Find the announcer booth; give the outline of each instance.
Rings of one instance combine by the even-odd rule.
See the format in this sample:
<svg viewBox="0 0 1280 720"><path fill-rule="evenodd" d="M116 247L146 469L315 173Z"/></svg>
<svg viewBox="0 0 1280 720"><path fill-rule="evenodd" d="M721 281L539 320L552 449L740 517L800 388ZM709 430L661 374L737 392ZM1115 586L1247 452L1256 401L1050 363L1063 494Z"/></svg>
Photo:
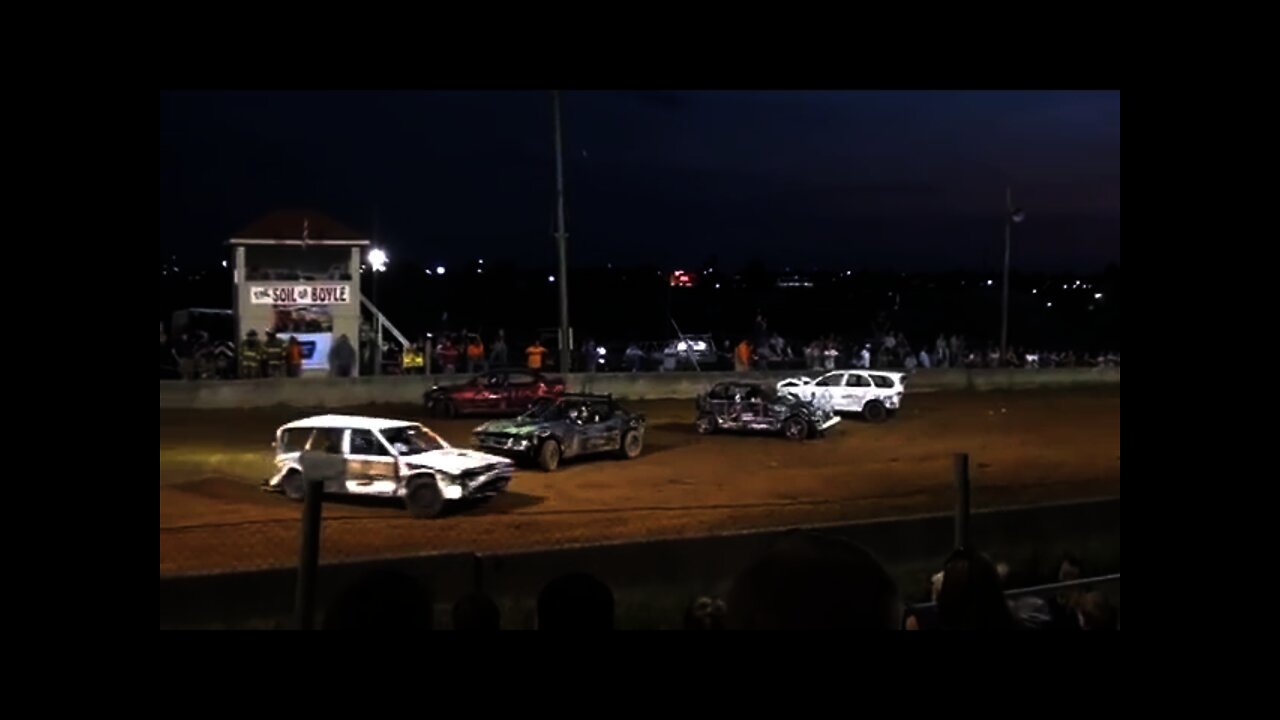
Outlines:
<svg viewBox="0 0 1280 720"><path fill-rule="evenodd" d="M302 375L329 375L329 352L335 340L345 334L356 351L357 365L354 371L358 375L361 310L360 266L362 249L370 244L370 240L322 213L307 211L280 211L264 217L243 230L228 242L233 252L234 284L234 308L237 342L242 342L249 331L254 329L262 342L269 330L285 341L296 336L302 346Z"/></svg>

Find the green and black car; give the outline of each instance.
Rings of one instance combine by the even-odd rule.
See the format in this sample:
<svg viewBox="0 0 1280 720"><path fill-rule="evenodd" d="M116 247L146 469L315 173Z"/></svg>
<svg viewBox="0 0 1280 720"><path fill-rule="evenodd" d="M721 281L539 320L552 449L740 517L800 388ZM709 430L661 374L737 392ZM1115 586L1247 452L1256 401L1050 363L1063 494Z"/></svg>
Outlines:
<svg viewBox="0 0 1280 720"><path fill-rule="evenodd" d="M559 398L545 398L537 401L531 409L515 419L488 421L472 431L476 448L515 459L535 462L545 471L554 471L563 459L609 453L624 459L633 459L641 453L644 441L645 419L643 415L625 410L610 395L566 394Z"/></svg>

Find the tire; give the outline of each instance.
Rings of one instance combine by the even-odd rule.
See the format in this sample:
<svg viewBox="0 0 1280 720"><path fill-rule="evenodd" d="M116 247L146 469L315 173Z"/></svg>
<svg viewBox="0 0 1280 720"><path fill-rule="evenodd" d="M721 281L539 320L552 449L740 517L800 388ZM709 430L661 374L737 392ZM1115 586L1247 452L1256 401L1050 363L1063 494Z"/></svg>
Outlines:
<svg viewBox="0 0 1280 720"><path fill-rule="evenodd" d="M417 518L434 518L439 516L444 508L445 500L434 479L425 478L411 487L405 497L406 508L411 516Z"/></svg>
<svg viewBox="0 0 1280 720"><path fill-rule="evenodd" d="M558 443L552 439L548 439L543 442L538 451L537 461L540 468L547 472L552 472L556 470L560 462L561 456L561 449Z"/></svg>
<svg viewBox="0 0 1280 720"><path fill-rule="evenodd" d="M286 497L291 500L299 502L303 501L305 497L305 485L301 473L296 470L289 470L280 483Z"/></svg>
<svg viewBox="0 0 1280 720"><path fill-rule="evenodd" d="M634 459L639 456L643 448L643 439L640 433L635 430L628 430L623 436L619 452L622 459Z"/></svg>
<svg viewBox="0 0 1280 720"><path fill-rule="evenodd" d="M700 414L695 423L695 427L698 433L702 435L708 435L717 431L718 423L714 415L708 414Z"/></svg>
<svg viewBox="0 0 1280 720"><path fill-rule="evenodd" d="M866 403L863 407L862 413L864 418L869 422L874 423L879 423L884 421L887 417L887 410L881 402L872 400Z"/></svg>
<svg viewBox="0 0 1280 720"><path fill-rule="evenodd" d="M809 423L799 416L792 416L785 421L783 425L783 434L788 440L802 441L809 435Z"/></svg>

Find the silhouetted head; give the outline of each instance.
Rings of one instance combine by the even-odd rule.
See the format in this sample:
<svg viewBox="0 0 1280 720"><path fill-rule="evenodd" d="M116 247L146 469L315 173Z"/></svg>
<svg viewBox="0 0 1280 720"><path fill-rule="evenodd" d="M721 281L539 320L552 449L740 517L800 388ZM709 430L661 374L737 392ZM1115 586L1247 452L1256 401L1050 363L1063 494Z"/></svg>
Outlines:
<svg viewBox="0 0 1280 720"><path fill-rule="evenodd" d="M452 610L453 626L454 630L500 630L500 614L499 609L494 601L486 595L479 593L471 593L458 600L454 605Z"/></svg>
<svg viewBox="0 0 1280 720"><path fill-rule="evenodd" d="M417 580L402 573L384 570L370 572L345 589L325 614L323 629L344 630L432 630L432 597Z"/></svg>
<svg viewBox="0 0 1280 720"><path fill-rule="evenodd" d="M728 627L735 629L774 629L797 630L837 629L876 629L895 630L900 628L902 608L896 584L875 558L858 545L840 538L805 532L788 536L736 577L728 599Z"/></svg>
<svg viewBox="0 0 1280 720"><path fill-rule="evenodd" d="M684 623L684 630L725 630L726 605L723 601L709 597L701 597L694 600L686 612Z"/></svg>
<svg viewBox="0 0 1280 720"><path fill-rule="evenodd" d="M593 576L583 573L573 573L556 578L544 586L537 599L537 629L542 630L612 630L614 622L614 597L609 587Z"/></svg>
<svg viewBox="0 0 1280 720"><path fill-rule="evenodd" d="M1086 593L1081 596L1076 606L1077 619L1082 630L1117 630L1117 614L1115 609L1101 593L1095 591Z"/></svg>
<svg viewBox="0 0 1280 720"><path fill-rule="evenodd" d="M940 625L943 629L976 630L1010 629L1014 628L1014 619L1002 590L1001 579L994 565L984 554L961 548L952 554L944 567L942 583L937 600Z"/></svg>

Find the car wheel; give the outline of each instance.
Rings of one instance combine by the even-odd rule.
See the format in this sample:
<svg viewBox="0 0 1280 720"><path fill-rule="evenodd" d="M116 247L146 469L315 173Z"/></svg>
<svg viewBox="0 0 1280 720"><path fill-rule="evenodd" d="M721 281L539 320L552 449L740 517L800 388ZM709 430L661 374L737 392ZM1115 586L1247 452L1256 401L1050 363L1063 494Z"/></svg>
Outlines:
<svg viewBox="0 0 1280 720"><path fill-rule="evenodd" d="M410 515L416 518L435 518L441 513L444 507L445 500L434 479L425 479L413 485L405 497L405 503Z"/></svg>
<svg viewBox="0 0 1280 720"><path fill-rule="evenodd" d="M302 475L298 470L289 470L280 483L287 498L300 502L304 500L305 496L305 486Z"/></svg>
<svg viewBox="0 0 1280 720"><path fill-rule="evenodd" d="M559 463L561 458L561 450L559 445L554 439L548 439L540 446L538 454L538 463L540 468L547 472L551 472L557 469Z"/></svg>
<svg viewBox="0 0 1280 720"><path fill-rule="evenodd" d="M621 456L625 459L634 459L640 455L643 445L643 440L641 434L634 430L629 430L623 437L620 449Z"/></svg>
<svg viewBox="0 0 1280 720"><path fill-rule="evenodd" d="M793 416L786 420L783 426L783 430L784 434L787 439L799 441L804 440L808 433L809 427L807 422L802 418L798 416Z"/></svg>
<svg viewBox="0 0 1280 720"><path fill-rule="evenodd" d="M695 425L698 434L707 435L714 433L717 428L717 421L714 415L708 414L702 414L697 419Z"/></svg>
<svg viewBox="0 0 1280 720"><path fill-rule="evenodd" d="M862 413L865 419L869 422L876 423L883 422L887 417L887 411L884 405L877 401L869 401L863 407Z"/></svg>

